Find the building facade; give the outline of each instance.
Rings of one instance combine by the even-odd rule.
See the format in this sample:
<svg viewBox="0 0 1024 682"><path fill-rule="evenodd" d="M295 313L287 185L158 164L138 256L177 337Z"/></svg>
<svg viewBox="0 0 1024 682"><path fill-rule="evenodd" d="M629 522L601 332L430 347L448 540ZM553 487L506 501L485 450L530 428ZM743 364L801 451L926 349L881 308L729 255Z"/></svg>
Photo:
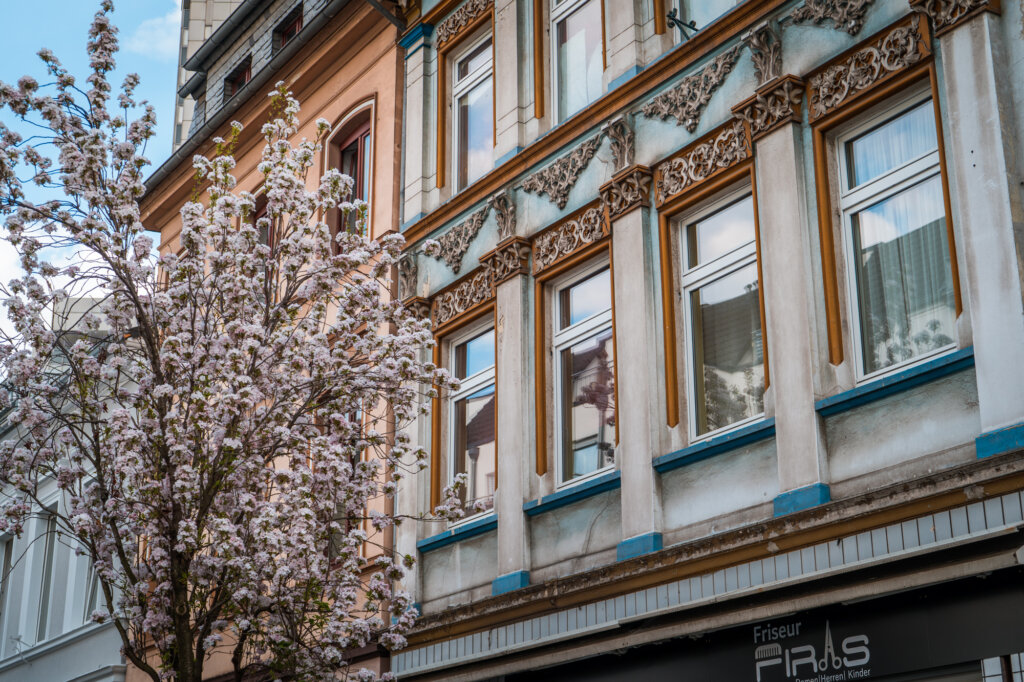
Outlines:
<svg viewBox="0 0 1024 682"><path fill-rule="evenodd" d="M430 318L438 341L433 360L464 380L459 392L439 397L409 433L432 452L430 472L402 488L397 506L405 514L426 513L459 473L468 477L464 497L485 509L459 522L401 526L396 548L420 559L407 583L423 613L408 648L392 655L392 669L404 680L850 680L1019 680L1024 637L1022 494L1024 487L1024 194L1024 23L1020 3L977 0L625 0L422 0L407 13L401 229L409 244L399 275L400 296Z"/></svg>

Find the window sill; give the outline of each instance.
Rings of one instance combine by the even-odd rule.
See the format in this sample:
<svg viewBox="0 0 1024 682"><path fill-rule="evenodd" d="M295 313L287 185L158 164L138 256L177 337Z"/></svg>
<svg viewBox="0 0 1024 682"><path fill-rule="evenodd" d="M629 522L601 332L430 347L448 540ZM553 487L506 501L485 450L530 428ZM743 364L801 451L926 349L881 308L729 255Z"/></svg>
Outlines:
<svg viewBox="0 0 1024 682"><path fill-rule="evenodd" d="M422 554L495 530L497 526L497 516L493 514L486 517L469 522L417 542L417 548Z"/></svg>
<svg viewBox="0 0 1024 682"><path fill-rule="evenodd" d="M880 400L974 366L973 345L876 380L815 402L815 409L822 416L832 416L872 402Z"/></svg>
<svg viewBox="0 0 1024 682"><path fill-rule="evenodd" d="M674 469L763 440L775 437L775 421L773 417L755 423L659 457L654 460L654 469L660 473L665 473Z"/></svg>
<svg viewBox="0 0 1024 682"><path fill-rule="evenodd" d="M535 516L588 498L608 491L618 489L621 484L621 476L620 471L614 470L576 485L571 486L553 493L547 496L526 502L523 506L524 512L529 516Z"/></svg>

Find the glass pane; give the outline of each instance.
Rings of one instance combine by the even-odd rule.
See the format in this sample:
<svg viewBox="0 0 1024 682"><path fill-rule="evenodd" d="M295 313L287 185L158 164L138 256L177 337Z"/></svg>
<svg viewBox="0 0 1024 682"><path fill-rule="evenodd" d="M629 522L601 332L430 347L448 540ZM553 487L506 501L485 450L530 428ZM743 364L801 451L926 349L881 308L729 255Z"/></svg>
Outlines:
<svg viewBox="0 0 1024 682"><path fill-rule="evenodd" d="M611 309L611 287L610 270L606 268L571 286L560 291L560 329L564 329L581 321Z"/></svg>
<svg viewBox="0 0 1024 682"><path fill-rule="evenodd" d="M955 313L950 260L940 177L937 175L855 214L852 220L864 371L869 373L952 344L955 337Z"/></svg>
<svg viewBox="0 0 1024 682"><path fill-rule="evenodd" d="M468 473L468 481L462 499L467 502L482 500L488 509L492 507L495 487L495 388L492 384L455 403L455 441L454 474Z"/></svg>
<svg viewBox="0 0 1024 682"><path fill-rule="evenodd" d="M752 196L748 196L696 222L689 224L686 231L688 267L693 267L713 260L753 241L755 236L753 203Z"/></svg>
<svg viewBox="0 0 1024 682"><path fill-rule="evenodd" d="M762 337L756 264L751 264L691 292L696 422L697 435L721 428L763 412L764 373Z"/></svg>
<svg viewBox="0 0 1024 682"><path fill-rule="evenodd" d="M458 187L461 189L483 175L493 167L493 105L492 80L489 76L460 98L458 102Z"/></svg>
<svg viewBox="0 0 1024 682"><path fill-rule="evenodd" d="M937 148L935 120L932 102L929 100L846 143L849 184L850 188L855 187L905 164Z"/></svg>
<svg viewBox="0 0 1024 682"><path fill-rule="evenodd" d="M494 329L492 329L468 341L458 345L456 349L455 374L458 379L464 379L494 365L495 351Z"/></svg>
<svg viewBox="0 0 1024 682"><path fill-rule="evenodd" d="M475 48L472 52L459 61L456 71L456 79L460 80L475 71L491 59L491 41L489 38Z"/></svg>
<svg viewBox="0 0 1024 682"><path fill-rule="evenodd" d="M586 474L612 464L614 460L615 419L614 368L614 353L611 329L605 329L594 337L584 340L561 352L561 386L563 481Z"/></svg>
<svg viewBox="0 0 1024 682"><path fill-rule="evenodd" d="M592 0L557 23L558 108L561 121L601 96L603 66L601 13L599 0Z"/></svg>

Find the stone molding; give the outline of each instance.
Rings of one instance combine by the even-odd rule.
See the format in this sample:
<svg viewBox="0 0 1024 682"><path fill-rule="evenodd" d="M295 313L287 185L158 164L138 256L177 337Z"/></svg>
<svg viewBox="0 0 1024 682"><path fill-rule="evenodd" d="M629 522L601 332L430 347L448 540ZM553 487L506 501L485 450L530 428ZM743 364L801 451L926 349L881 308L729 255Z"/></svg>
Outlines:
<svg viewBox="0 0 1024 682"><path fill-rule="evenodd" d="M500 191L488 199L487 203L494 214L497 225L498 238L499 242L514 236L516 228L516 206L512 194L512 190L508 189Z"/></svg>
<svg viewBox="0 0 1024 682"><path fill-rule="evenodd" d="M452 228L437 240L440 246L438 254L434 257L443 260L456 275L461 270L461 262L472 241L479 232L487 216L490 206L486 205L469 216L466 220Z"/></svg>
<svg viewBox="0 0 1024 682"><path fill-rule="evenodd" d="M782 75L782 47L781 32L775 22L767 21L752 30L743 38L751 52L751 58L759 86L774 80Z"/></svg>
<svg viewBox="0 0 1024 682"><path fill-rule="evenodd" d="M607 183L600 188L601 201L606 207L608 221L613 220L638 206L648 207L650 203L650 194L652 179L652 172L647 166L636 165L617 174Z"/></svg>
<svg viewBox="0 0 1024 682"><path fill-rule="evenodd" d="M429 319L431 312L431 303L429 299L422 297L413 297L404 301L405 307L410 310L417 319Z"/></svg>
<svg viewBox="0 0 1024 682"><path fill-rule="evenodd" d="M401 301L415 296L418 280L418 265L416 253L408 253L399 260L398 267L398 296Z"/></svg>
<svg viewBox="0 0 1024 682"><path fill-rule="evenodd" d="M435 44L439 47L449 42L480 15L490 10L493 6L493 0L469 0L436 25L435 37Z"/></svg>
<svg viewBox="0 0 1024 682"><path fill-rule="evenodd" d="M490 264L486 263L461 280L441 291L433 298L431 310L432 325L435 330L491 301L494 297L493 272Z"/></svg>
<svg viewBox="0 0 1024 682"><path fill-rule="evenodd" d="M608 137L613 158L614 169L620 171L631 166L634 162L635 149L634 140L634 133L624 116L620 116L605 124L601 131Z"/></svg>
<svg viewBox="0 0 1024 682"><path fill-rule="evenodd" d="M987 11L999 14L1001 10L1000 0L910 0L911 9L927 16L930 20L936 36L944 34L977 14Z"/></svg>
<svg viewBox="0 0 1024 682"><path fill-rule="evenodd" d="M800 120L801 104L805 87L802 80L792 75L787 75L758 89L753 96L733 108L733 112L740 118L747 122L752 140L756 140L786 122Z"/></svg>
<svg viewBox="0 0 1024 682"><path fill-rule="evenodd" d="M539 195L546 194L560 209L564 208L571 190L595 154L603 137L601 133L582 143L578 147L548 166L528 176L521 186L523 191Z"/></svg>
<svg viewBox="0 0 1024 682"><path fill-rule="evenodd" d="M743 120L733 119L659 164L654 168L655 204L660 206L683 192L752 157L752 146Z"/></svg>
<svg viewBox="0 0 1024 682"><path fill-rule="evenodd" d="M718 89L735 66L743 46L738 45L717 56L699 72L688 76L675 86L655 97L642 108L641 112L645 117L663 120L674 118L678 125L684 126L691 133L696 130L701 116L713 93Z"/></svg>
<svg viewBox="0 0 1024 682"><path fill-rule="evenodd" d="M807 78L809 107L808 118L812 122L825 116L866 91L920 62L931 53L930 38L919 14L881 32L850 52L816 70Z"/></svg>
<svg viewBox="0 0 1024 682"><path fill-rule="evenodd" d="M831 21L836 30L842 30L851 35L857 35L863 26L865 14L874 0L805 0L804 4L793 12L790 17L795 24L810 23L820 25L826 21Z"/></svg>
<svg viewBox="0 0 1024 682"><path fill-rule="evenodd" d="M533 274L536 275L564 260L582 249L610 235L611 229L603 203L595 202L539 233L532 242L533 260Z"/></svg>
<svg viewBox="0 0 1024 682"><path fill-rule="evenodd" d="M517 275L524 275L529 274L529 260L532 250L530 241L520 237L512 237L499 243L495 249L481 258L481 262L486 264L490 267L492 274L492 282L494 287L507 280Z"/></svg>

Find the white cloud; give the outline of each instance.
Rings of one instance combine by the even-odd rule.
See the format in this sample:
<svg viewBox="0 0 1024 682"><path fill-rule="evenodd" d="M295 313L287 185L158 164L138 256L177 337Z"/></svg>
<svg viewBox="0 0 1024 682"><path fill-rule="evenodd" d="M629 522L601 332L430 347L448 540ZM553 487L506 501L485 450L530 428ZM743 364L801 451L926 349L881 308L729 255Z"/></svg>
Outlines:
<svg viewBox="0 0 1024 682"><path fill-rule="evenodd" d="M175 7L165 15L143 20L125 42L124 46L126 50L161 61L176 60L179 52L181 16L181 0L175 0Z"/></svg>

